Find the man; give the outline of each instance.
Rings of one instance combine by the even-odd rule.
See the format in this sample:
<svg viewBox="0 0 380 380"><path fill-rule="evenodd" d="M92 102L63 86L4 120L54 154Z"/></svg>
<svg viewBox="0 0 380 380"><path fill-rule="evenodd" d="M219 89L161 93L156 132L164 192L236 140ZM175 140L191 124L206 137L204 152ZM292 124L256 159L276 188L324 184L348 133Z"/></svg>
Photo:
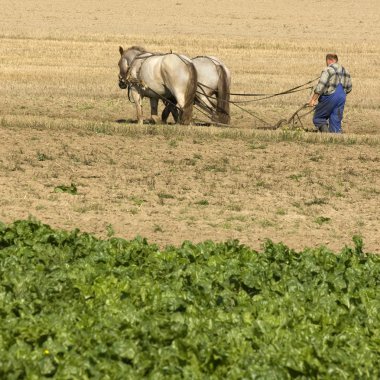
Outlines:
<svg viewBox="0 0 380 380"><path fill-rule="evenodd" d="M317 105L314 113L313 122L317 129L321 132L342 133L341 122L343 118L343 113L346 100L346 94L352 91L352 86L350 74L343 66L338 63L338 56L335 54L326 54L326 63L327 67L322 71L319 81L309 102L309 106L313 106Z"/></svg>

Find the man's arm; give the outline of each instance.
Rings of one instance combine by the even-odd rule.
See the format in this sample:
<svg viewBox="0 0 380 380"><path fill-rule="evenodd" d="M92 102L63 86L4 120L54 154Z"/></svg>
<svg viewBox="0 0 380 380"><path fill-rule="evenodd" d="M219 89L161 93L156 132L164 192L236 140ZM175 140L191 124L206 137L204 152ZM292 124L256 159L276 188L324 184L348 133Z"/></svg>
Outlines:
<svg viewBox="0 0 380 380"><path fill-rule="evenodd" d="M326 69L322 71L319 81L314 91L314 93L309 102L309 106L313 107L314 106L318 103L318 100L321 94L324 93L325 89L327 88L330 77L330 75L328 71L328 69Z"/></svg>
<svg viewBox="0 0 380 380"><path fill-rule="evenodd" d="M318 100L320 96L320 94L316 93L314 93L310 100L308 104L310 107L314 107L318 102Z"/></svg>
<svg viewBox="0 0 380 380"><path fill-rule="evenodd" d="M344 76L345 84L345 90L346 94L350 93L352 90L352 82L351 77L349 72L345 70L345 78Z"/></svg>

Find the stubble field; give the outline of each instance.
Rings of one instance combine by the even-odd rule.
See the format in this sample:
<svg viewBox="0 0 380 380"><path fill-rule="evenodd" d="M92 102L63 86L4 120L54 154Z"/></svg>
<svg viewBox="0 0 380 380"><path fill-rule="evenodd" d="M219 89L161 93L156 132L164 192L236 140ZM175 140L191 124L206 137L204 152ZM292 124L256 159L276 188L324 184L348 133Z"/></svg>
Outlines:
<svg viewBox="0 0 380 380"><path fill-rule="evenodd" d="M55 227L68 229L79 228L103 237L109 235L131 238L138 234L162 245L192 241L237 239L257 249L266 238L281 241L296 249L324 244L333 249L349 244L353 235L362 235L368 251L379 252L380 157L379 118L380 6L374 1L349 1L334 22L319 15L331 12L328 1L233 2L217 1L184 3L180 1L122 2L68 2L25 1L22 5L6 0L1 3L0 30L0 220L7 222L32 216ZM262 122L233 107L231 128L134 125L135 109L117 83L119 46L141 45L153 51L165 52L171 50L191 56L208 54L220 57L232 71L232 92L276 92L296 86L316 77L323 67L325 52L336 51L353 76L353 91L347 102L342 136L325 136L299 131L262 131ZM271 123L289 116L310 97L307 91L247 105L247 109ZM58 186L77 186L77 194L54 192ZM147 120L149 115L148 101L144 102L144 110ZM313 128L309 117L304 125L310 132Z"/></svg>

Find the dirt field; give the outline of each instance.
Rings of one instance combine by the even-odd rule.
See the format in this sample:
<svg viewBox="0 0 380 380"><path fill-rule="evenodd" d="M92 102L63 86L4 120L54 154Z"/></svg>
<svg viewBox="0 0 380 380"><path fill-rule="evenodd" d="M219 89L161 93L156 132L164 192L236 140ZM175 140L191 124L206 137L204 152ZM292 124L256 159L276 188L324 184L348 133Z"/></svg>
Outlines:
<svg viewBox="0 0 380 380"><path fill-rule="evenodd" d="M267 237L298 249L324 244L333 249L339 249L350 242L354 234L363 235L367 250L379 253L380 219L380 121L380 5L375 1L346 2L337 20L318 16L331 12L329 1L191 1L151 1L128 5L125 1L48 2L41 0L18 3L2 0L0 17L0 220L8 222L31 215L50 225L67 229L79 228L103 237L111 235L132 238L139 234L160 245L179 244L185 239L195 241L237 239L257 249ZM317 77L323 67L325 52L336 51L353 76L353 91L348 98L343 126L344 136L323 136L297 131L259 131L263 123L233 107L231 128L221 128L133 125L135 110L117 84L118 45L126 47L138 44L154 51L176 51L192 56L208 54L220 57L232 71L232 92L278 92ZM271 123L289 116L310 97L308 91L248 105L247 109ZM78 188L78 195L53 192L57 186L69 186L72 182ZM144 113L149 116L148 100L144 102ZM312 131L312 125L309 117L304 126Z"/></svg>

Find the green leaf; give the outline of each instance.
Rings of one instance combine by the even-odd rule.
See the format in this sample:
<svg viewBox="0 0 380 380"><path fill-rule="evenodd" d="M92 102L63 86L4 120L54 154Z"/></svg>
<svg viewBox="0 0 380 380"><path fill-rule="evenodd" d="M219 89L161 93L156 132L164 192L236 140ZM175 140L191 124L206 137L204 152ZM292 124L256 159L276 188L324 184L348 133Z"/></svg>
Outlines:
<svg viewBox="0 0 380 380"><path fill-rule="evenodd" d="M74 195L78 194L77 193L77 189L76 185L72 183L70 186L63 185L57 186L54 188L54 192L59 193L68 193Z"/></svg>
<svg viewBox="0 0 380 380"><path fill-rule="evenodd" d="M259 253L235 240L219 243L208 241L197 244L186 241L178 248L172 246L162 250L142 237L129 241L113 237L103 241L78 230L70 231L55 230L31 218L0 226L0 378L60 378L152 378L156 379L179 378L235 379L248 378L278 379L303 378L380 378L380 297L380 256L365 252L362 238L354 237L355 248L346 247L339 253L330 251L323 247L296 252L285 245L268 240ZM109 236L113 232L109 224Z"/></svg>

